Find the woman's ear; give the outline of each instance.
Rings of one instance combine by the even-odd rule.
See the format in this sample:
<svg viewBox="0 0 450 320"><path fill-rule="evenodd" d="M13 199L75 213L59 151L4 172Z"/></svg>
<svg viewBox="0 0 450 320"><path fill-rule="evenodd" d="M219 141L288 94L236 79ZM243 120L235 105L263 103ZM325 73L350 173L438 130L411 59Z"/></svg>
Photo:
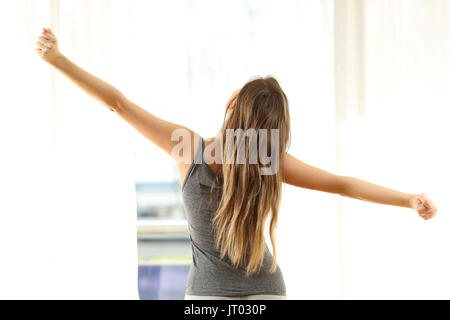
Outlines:
<svg viewBox="0 0 450 320"><path fill-rule="evenodd" d="M237 101L237 99L233 99L235 100L230 104L229 109L234 109L236 105Z"/></svg>

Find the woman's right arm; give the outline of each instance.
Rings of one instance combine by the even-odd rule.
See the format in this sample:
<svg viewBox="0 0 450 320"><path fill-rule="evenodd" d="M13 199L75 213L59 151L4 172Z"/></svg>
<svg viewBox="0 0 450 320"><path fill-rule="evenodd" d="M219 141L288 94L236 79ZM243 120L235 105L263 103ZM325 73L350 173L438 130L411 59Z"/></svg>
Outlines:
<svg viewBox="0 0 450 320"><path fill-rule="evenodd" d="M140 107L131 101L121 93L118 89L81 68L59 52L56 37L50 29L45 29L36 44L37 46L36 50L41 58L58 70L85 92L116 113L130 124L144 136L174 158L172 151L179 141L172 139L172 134L176 129L181 129L190 136L191 158L193 153L194 139L195 132L185 127L159 118ZM174 159L178 162L180 159Z"/></svg>
<svg viewBox="0 0 450 320"><path fill-rule="evenodd" d="M79 67L65 56L59 52L58 45L56 37L50 29L44 29L44 31L39 38L39 40L36 44L37 46L36 50L43 60L44 60L55 68L88 94L109 108L114 111L118 103L119 98L121 94L116 88Z"/></svg>
<svg viewBox="0 0 450 320"><path fill-rule="evenodd" d="M111 85L86 71L81 68L66 57L60 53L50 64L58 70L85 92L109 108L113 111L116 111L120 95L121 95L120 91Z"/></svg>
<svg viewBox="0 0 450 320"><path fill-rule="evenodd" d="M294 157L287 152L283 159L282 173L283 182L299 187L336 194L347 197L381 204L399 206L414 209L422 218L427 219L432 218L438 211L426 194L413 194L405 193L368 182L354 177L338 175L307 164Z"/></svg>

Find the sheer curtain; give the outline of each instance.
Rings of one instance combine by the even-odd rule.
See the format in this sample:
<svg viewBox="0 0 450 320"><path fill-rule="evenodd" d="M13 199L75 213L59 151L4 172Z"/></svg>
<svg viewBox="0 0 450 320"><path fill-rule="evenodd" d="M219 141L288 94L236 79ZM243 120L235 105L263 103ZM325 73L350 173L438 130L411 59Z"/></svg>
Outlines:
<svg viewBox="0 0 450 320"><path fill-rule="evenodd" d="M355 176L385 186L409 193L426 192L438 208L438 215L430 221L422 221L412 210L369 203L343 198L341 212L342 218L343 296L347 298L448 298L450 260L446 253L450 239L447 231L449 226L448 208L445 185L449 178L449 154L445 139L450 135L448 120L450 62L449 49L450 14L448 0L418 0L370 1L349 0L336 2L336 88L340 88L340 95L336 95L337 119L339 137L339 168L341 174Z"/></svg>
<svg viewBox="0 0 450 320"><path fill-rule="evenodd" d="M137 270L136 217L133 176L131 171L132 155L129 145L130 130L117 116L85 94L41 60L34 50L36 41L43 27L51 27L59 38L60 50L71 59L94 74L114 84L125 81L118 78L124 61L131 58L125 45L115 39L127 39L128 2L92 1L1 1L0 6L0 24L5 33L1 56L1 75L2 99L0 124L2 155L1 159L0 244L2 258L0 277L0 297L5 298L114 298L137 299Z"/></svg>

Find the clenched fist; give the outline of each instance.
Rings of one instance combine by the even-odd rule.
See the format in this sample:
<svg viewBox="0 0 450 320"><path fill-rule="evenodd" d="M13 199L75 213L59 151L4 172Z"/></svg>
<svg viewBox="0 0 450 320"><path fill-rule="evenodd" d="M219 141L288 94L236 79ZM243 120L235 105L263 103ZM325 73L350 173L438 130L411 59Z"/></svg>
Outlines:
<svg viewBox="0 0 450 320"><path fill-rule="evenodd" d="M435 216L437 211L437 209L433 203L428 197L425 193L415 195L413 198L410 199L411 208L415 210L419 215L421 217L425 220L427 220Z"/></svg>
<svg viewBox="0 0 450 320"><path fill-rule="evenodd" d="M35 50L43 60L49 63L53 63L57 57L61 55L58 49L58 43L56 37L50 28L43 28L43 32L39 37L36 43L37 48Z"/></svg>

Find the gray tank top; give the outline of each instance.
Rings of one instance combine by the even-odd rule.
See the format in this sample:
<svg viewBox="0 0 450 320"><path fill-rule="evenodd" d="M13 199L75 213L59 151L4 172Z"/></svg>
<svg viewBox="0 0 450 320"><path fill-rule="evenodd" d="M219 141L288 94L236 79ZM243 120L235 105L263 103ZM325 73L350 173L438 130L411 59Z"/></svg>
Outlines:
<svg viewBox="0 0 450 320"><path fill-rule="evenodd" d="M217 199L210 192L211 185L215 178L215 174L205 162L203 156L204 142L202 137L200 137L194 160L191 165L182 186L182 194L191 242L193 262L189 270L185 294L190 295L233 296L264 294L286 295L286 290L282 273L278 265L275 273L269 273L273 258L266 244L262 267L259 273L247 276L244 266L234 269L228 257L220 260L220 253L215 247L211 220L218 205Z"/></svg>

